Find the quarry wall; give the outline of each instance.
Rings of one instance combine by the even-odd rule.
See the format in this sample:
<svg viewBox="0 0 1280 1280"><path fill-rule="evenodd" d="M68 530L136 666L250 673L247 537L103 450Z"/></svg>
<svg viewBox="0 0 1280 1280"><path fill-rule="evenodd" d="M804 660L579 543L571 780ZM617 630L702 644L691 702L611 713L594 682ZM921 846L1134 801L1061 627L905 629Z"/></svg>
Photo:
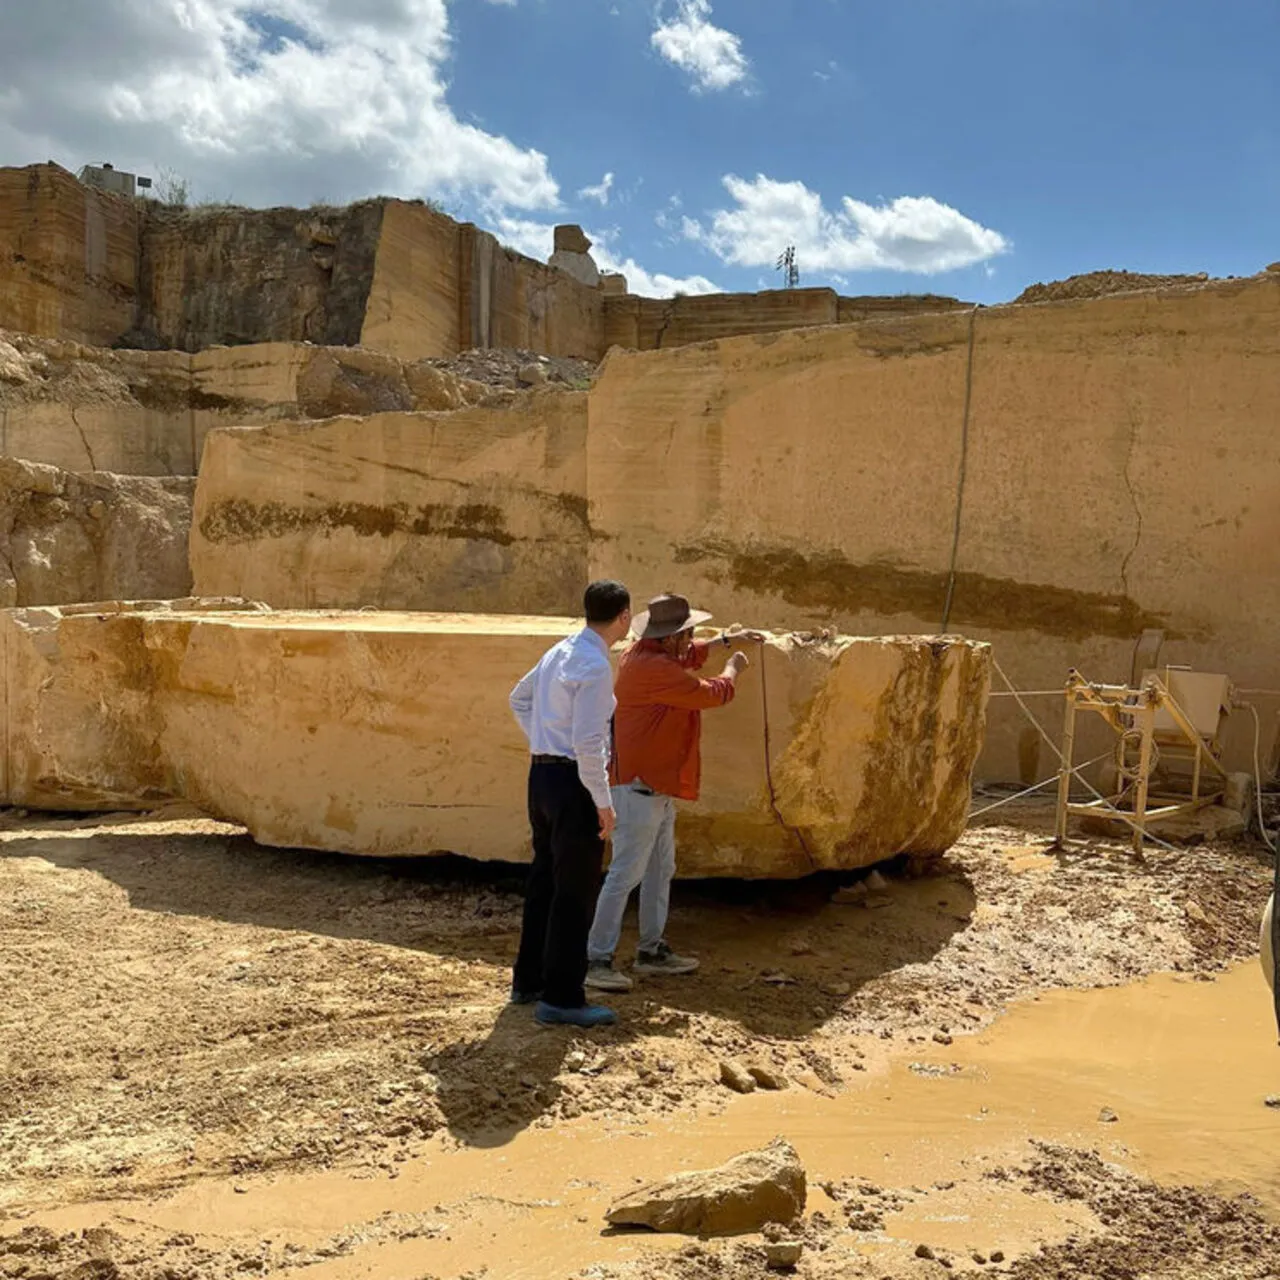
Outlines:
<svg viewBox="0 0 1280 1280"><path fill-rule="evenodd" d="M429 365L407 365L389 356L352 347L324 348L301 343L272 343L197 352L112 350L0 332L0 454L74 471L111 471L126 475L195 475L206 437L212 427L392 409L440 409L461 407L488 393L489 389Z"/></svg>
<svg viewBox="0 0 1280 1280"><path fill-rule="evenodd" d="M841 298L828 288L657 300L617 294L621 276L590 283L502 246L493 235L415 202L377 198L344 208L250 210L218 206L178 209L94 191L56 164L0 169L0 328L97 345L196 352L211 346L304 341L326 345L364 345L410 361L477 348L513 348L596 361L615 343L643 349L806 325L844 323L876 313L912 314L961 306L953 298Z"/></svg>
<svg viewBox="0 0 1280 1280"><path fill-rule="evenodd" d="M409 361L427 356L449 356L471 348L516 348L552 355L597 360L603 355L602 291L581 283L563 272L502 247L496 238L470 224L461 224L425 206L389 201L386 206L361 342Z"/></svg>
<svg viewBox="0 0 1280 1280"><path fill-rule="evenodd" d="M617 573L642 597L676 584L726 620L788 628L830 624L856 634L951 630L992 641L995 659L1021 689L1058 688L1071 665L1095 679L1128 680L1136 638L1145 626L1165 629L1164 660L1228 672L1240 686L1280 688L1274 620L1280 613L1280 275L1094 300L902 319L723 341L664 354L613 353L591 397L588 463L593 572ZM1052 761L1016 708L1007 702L992 711L980 777L1032 781L1047 774ZM1230 756L1241 767L1252 744L1252 725L1233 721ZM1055 727L1061 706L1038 703Z"/></svg>
<svg viewBox="0 0 1280 1280"><path fill-rule="evenodd" d="M117 335L121 346L171 348L194 353L214 345L309 341L316 344L351 345L360 342L385 204L374 199L342 209L294 210L180 209L146 206L139 243L136 317L128 331Z"/></svg>
<svg viewBox="0 0 1280 1280"><path fill-rule="evenodd" d="M141 207L131 199L86 187L61 167L52 164L0 169L0 328L106 346L132 326L136 301Z"/></svg>
<svg viewBox="0 0 1280 1280"><path fill-rule="evenodd" d="M105 599L165 599L188 595L192 583L187 552L195 477L158 478L97 473L75 474L13 458L0 457L0 607L55 604Z"/></svg>
<svg viewBox="0 0 1280 1280"><path fill-rule="evenodd" d="M887 314L906 315L962 309L968 305L955 299L931 295L887 297L843 297L826 288L795 289L743 294L718 294L654 299L628 295L606 297L604 303L604 349L616 346L637 350L652 350L747 334L773 332L793 328L850 323Z"/></svg>
<svg viewBox="0 0 1280 1280"><path fill-rule="evenodd" d="M1128 680L1137 637L1148 626L1165 630L1164 660L1228 672L1241 687L1280 688L1280 658L1270 621L1280 613L1280 435L1280 278L1274 275L1176 290L797 330L638 354L613 352L587 401L585 473L572 474L531 410L495 429L487 409L428 422L378 420L369 440L353 424L214 435L197 507L207 513L254 489L259 449L290 494L308 493L311 514L286 534L245 531L238 543L193 536L196 592L244 592L280 607L402 602L406 596L347 595L355 582L384 583L390 562L417 563L415 608L531 608L534 598L570 598L586 576L620 576L640 599L670 588L687 592L728 622L791 630L831 626L851 634L934 633L943 627L992 642L996 660L1020 689L1057 689L1073 665L1093 679ZM443 533L454 557L443 554L440 530L330 529L315 513L353 503L439 505L443 481L464 505L489 507L483 522ZM993 704L981 778L1031 782L1050 772L1050 753L1008 700ZM547 493L587 498L586 522L529 526L531 489L544 516ZM525 538L565 530L551 592ZM1253 740L1232 723L1228 757L1241 768ZM477 441L466 461L432 452L454 437ZM1060 703L1036 703L1055 734Z"/></svg>

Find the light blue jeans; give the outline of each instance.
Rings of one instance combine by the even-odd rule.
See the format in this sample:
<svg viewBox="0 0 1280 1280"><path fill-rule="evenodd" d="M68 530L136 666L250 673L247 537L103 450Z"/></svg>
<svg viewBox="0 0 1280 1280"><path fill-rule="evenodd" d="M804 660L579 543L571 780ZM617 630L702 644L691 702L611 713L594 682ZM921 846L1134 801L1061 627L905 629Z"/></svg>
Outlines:
<svg viewBox="0 0 1280 1280"><path fill-rule="evenodd" d="M611 961L618 944L625 911L632 891L639 885L639 949L652 950L663 938L669 908L670 886L676 866L675 831L675 800L670 796L641 794L630 785L611 788L617 823L613 835L612 858L598 901L588 943L588 961L594 963Z"/></svg>

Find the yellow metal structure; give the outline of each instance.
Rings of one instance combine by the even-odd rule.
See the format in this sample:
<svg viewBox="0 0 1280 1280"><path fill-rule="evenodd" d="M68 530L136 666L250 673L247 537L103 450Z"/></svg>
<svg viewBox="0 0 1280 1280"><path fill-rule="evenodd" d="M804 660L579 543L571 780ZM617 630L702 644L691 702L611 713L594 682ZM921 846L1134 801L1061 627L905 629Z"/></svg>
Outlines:
<svg viewBox="0 0 1280 1280"><path fill-rule="evenodd" d="M1140 855L1150 822L1190 813L1217 802L1226 790L1228 778L1220 760L1222 727L1232 703L1232 688L1226 676L1172 668L1145 674L1139 687L1090 683L1072 669L1065 688L1066 701L1056 819L1056 841L1065 844L1070 815L1118 819L1131 827L1134 850ZM1117 734L1116 793L1087 803L1073 803L1070 798L1077 713L1098 713ZM1151 783L1159 762L1161 783L1154 790Z"/></svg>

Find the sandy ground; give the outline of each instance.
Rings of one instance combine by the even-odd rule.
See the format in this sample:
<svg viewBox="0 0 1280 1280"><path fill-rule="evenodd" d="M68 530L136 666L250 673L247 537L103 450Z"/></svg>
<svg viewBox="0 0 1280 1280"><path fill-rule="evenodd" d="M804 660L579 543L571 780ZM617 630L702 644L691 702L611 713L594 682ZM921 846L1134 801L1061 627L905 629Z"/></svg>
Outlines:
<svg viewBox="0 0 1280 1280"><path fill-rule="evenodd" d="M801 1275L939 1276L967 1269L1029 1278L1280 1275L1280 1112L1262 1101L1280 1088L1280 1062L1260 974L1229 969L1253 954L1271 871L1260 845L1203 845L1134 862L1120 845L1092 838L1061 854L1046 848L1047 813L1019 805L972 832L925 878L890 868L886 886L848 904L832 898L842 882L678 885L669 938L705 959L697 978L647 981L616 1001L621 1026L591 1037L535 1028L527 1010L504 1005L519 922L521 872L448 860L391 863L261 849L236 830L179 812L82 820L0 813L0 1277L169 1278L305 1272L310 1276L722 1277L766 1274L761 1240L696 1242L600 1233L609 1199L641 1178L715 1162L778 1131L794 1136L811 1175ZM718 1082L723 1060L771 1066L789 1087L741 1099ZM1121 1098L1119 1124L1099 1125L1099 1109ZM1168 989L1131 985L1166 971ZM959 1117L997 1117L978 1134Z"/></svg>

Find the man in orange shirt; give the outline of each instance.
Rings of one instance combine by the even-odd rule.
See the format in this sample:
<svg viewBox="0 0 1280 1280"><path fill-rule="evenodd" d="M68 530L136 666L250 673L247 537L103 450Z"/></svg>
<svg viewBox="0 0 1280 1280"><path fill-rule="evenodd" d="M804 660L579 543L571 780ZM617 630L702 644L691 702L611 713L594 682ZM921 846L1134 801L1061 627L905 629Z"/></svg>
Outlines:
<svg viewBox="0 0 1280 1280"><path fill-rule="evenodd" d="M685 597L668 594L653 599L647 611L636 616L633 629L639 638L621 657L615 684L614 746L610 780L617 819L610 866L598 899L588 943L587 987L610 991L628 991L633 981L612 965L630 893L639 885L639 946L634 971L639 974L686 974L698 968L698 960L675 954L664 940L671 882L675 869L675 800L697 800L700 783L701 712L728 704L735 695L737 679L750 663L742 651L732 654L721 676L705 680L694 673L704 667L713 646L733 644L727 635L712 641L694 641L693 630L712 615L691 609ZM757 633L741 633L743 639L759 639Z"/></svg>

